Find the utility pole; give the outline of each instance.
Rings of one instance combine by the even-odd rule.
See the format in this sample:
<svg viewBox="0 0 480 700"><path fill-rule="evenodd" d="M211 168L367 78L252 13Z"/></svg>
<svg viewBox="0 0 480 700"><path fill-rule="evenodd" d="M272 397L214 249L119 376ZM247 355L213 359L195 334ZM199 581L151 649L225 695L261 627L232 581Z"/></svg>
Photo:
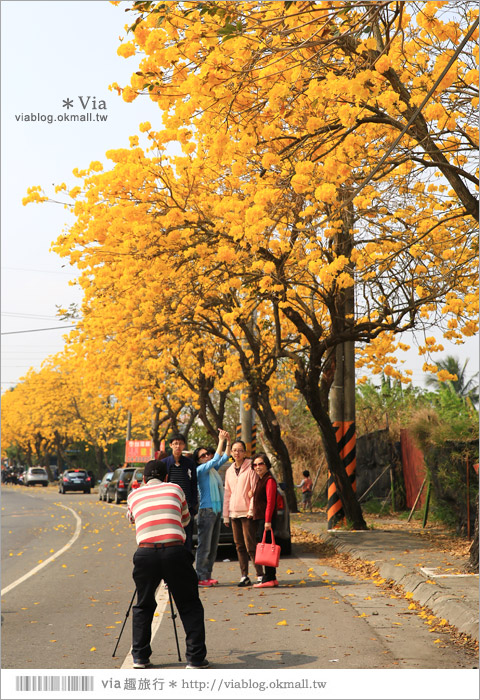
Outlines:
<svg viewBox="0 0 480 700"><path fill-rule="evenodd" d="M254 412L252 408L252 398L250 394L251 389L249 389L247 400L247 403L240 399L240 414L241 436L242 441L245 443L248 458L252 455L253 430L254 416ZM248 323L253 334L256 321L256 315L257 317L256 309L254 309ZM245 404L249 407L247 409Z"/></svg>
<svg viewBox="0 0 480 700"><path fill-rule="evenodd" d="M355 391L355 348L354 341L346 341L336 346L336 366L333 384L330 393L330 418L336 433L337 446L347 474L354 490L356 489L355 473L356 465ZM343 223L342 229L339 233L336 240L337 254L346 256L350 261L354 243L352 231L354 217L351 203L343 210L341 215ZM332 529L346 518L339 495L332 475L329 471L327 483L328 500L327 509L328 529ZM354 286L352 285L339 292L342 296L338 306L339 320L344 331L354 324L355 305ZM349 192L347 188L341 195L348 197Z"/></svg>
<svg viewBox="0 0 480 700"><path fill-rule="evenodd" d="M241 435L241 440L245 443L248 457L250 457L252 452L252 438L253 416L253 410L251 404L247 409L244 402L241 398L240 405L240 413Z"/></svg>
<svg viewBox="0 0 480 700"><path fill-rule="evenodd" d="M129 409L127 412L127 422L126 435L126 439L127 441L131 440L131 423L132 415Z"/></svg>

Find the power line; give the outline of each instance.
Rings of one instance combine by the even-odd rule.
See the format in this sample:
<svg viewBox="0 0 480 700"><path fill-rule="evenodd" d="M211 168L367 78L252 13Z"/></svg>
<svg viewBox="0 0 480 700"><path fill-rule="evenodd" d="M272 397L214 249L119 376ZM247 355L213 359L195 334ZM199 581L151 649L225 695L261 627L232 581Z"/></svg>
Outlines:
<svg viewBox="0 0 480 700"><path fill-rule="evenodd" d="M58 320L58 316L54 315L34 314L21 313L9 312L3 312L2 310L1 314L2 316L18 318L36 319L49 320Z"/></svg>
<svg viewBox="0 0 480 700"><path fill-rule="evenodd" d="M31 269L27 268L7 267L2 266L2 270L18 271L33 272L43 273L50 274L56 274L71 275L71 271L55 270L51 270Z"/></svg>
<svg viewBox="0 0 480 700"><path fill-rule="evenodd" d="M77 326L73 325L69 325L71 326L58 327L54 327L35 329L18 331L6 332L2 332L1 335L19 334L43 331L73 328Z"/></svg>

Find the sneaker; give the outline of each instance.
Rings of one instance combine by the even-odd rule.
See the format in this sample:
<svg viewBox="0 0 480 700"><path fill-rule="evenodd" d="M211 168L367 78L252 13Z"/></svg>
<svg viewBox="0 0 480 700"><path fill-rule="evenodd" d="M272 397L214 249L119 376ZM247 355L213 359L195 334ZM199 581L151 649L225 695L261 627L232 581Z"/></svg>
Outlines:
<svg viewBox="0 0 480 700"><path fill-rule="evenodd" d="M215 585L219 583L219 581L215 579L209 579L209 583L212 585Z"/></svg>
<svg viewBox="0 0 480 700"><path fill-rule="evenodd" d="M144 669L150 666L151 664L149 659L145 660L138 659L134 659L133 664L133 668L138 669Z"/></svg>
<svg viewBox="0 0 480 700"><path fill-rule="evenodd" d="M190 662L186 665L186 669L205 669L209 667L209 663L207 659L205 659L201 662L197 663Z"/></svg>
<svg viewBox="0 0 480 700"><path fill-rule="evenodd" d="M276 587L279 585L277 580L272 580L274 581L267 581L255 584L254 585L253 587L260 588L265 588Z"/></svg>
<svg viewBox="0 0 480 700"><path fill-rule="evenodd" d="M239 587L246 587L252 585L250 580L248 576L243 576L240 581L237 585Z"/></svg>
<svg viewBox="0 0 480 700"><path fill-rule="evenodd" d="M263 580L263 576L257 576L257 583L261 583Z"/></svg>
<svg viewBox="0 0 480 700"><path fill-rule="evenodd" d="M198 583L199 586L208 587L210 587L214 585L212 581L210 580L199 580Z"/></svg>

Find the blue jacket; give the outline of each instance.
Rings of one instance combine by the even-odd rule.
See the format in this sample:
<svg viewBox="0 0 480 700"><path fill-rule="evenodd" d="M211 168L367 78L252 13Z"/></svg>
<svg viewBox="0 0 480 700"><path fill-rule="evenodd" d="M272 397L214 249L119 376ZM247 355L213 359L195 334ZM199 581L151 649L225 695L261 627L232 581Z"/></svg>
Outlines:
<svg viewBox="0 0 480 700"><path fill-rule="evenodd" d="M213 468L218 471L221 466L227 462L229 458L226 454L220 455L216 452L213 457L213 458L203 464L197 466L198 489L199 491L200 501L199 508L213 508L213 504L211 499L210 478L210 472Z"/></svg>

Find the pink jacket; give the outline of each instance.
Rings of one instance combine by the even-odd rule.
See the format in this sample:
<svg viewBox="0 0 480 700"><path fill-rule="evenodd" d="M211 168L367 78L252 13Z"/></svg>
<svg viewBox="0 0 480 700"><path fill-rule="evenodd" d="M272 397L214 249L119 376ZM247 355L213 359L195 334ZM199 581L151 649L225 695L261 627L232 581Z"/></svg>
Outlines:
<svg viewBox="0 0 480 700"><path fill-rule="evenodd" d="M258 476L252 468L250 459L245 459L240 468L238 477L235 470L235 464L232 464L227 470L225 476L223 513L224 518L232 518L247 517L250 509L251 499L247 493L254 491L255 485L258 480Z"/></svg>

